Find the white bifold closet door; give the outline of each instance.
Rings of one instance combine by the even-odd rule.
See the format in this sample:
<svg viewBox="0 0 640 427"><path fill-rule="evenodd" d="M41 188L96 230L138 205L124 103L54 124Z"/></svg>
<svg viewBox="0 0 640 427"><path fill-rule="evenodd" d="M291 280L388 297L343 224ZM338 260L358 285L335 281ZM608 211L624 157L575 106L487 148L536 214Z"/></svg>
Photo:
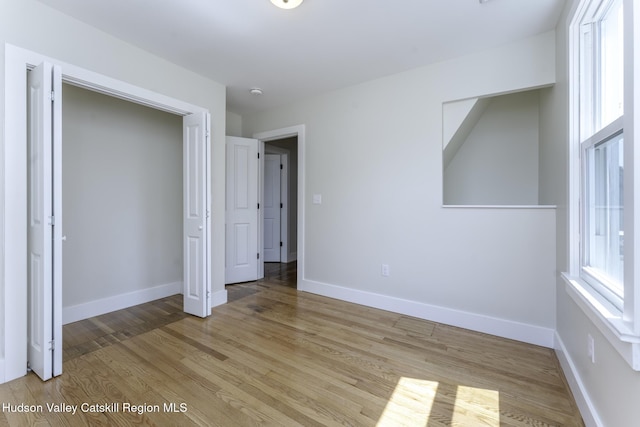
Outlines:
<svg viewBox="0 0 640 427"><path fill-rule="evenodd" d="M28 321L27 354L29 367L44 381L62 373L62 208L62 75L60 67L45 62L28 72L27 85L28 129L28 308L27 317ZM210 115L206 111L185 116L183 120L184 246L184 311L200 317L209 316L211 311L211 278L210 265L211 247L210 232L211 228L210 209Z"/></svg>
<svg viewBox="0 0 640 427"><path fill-rule="evenodd" d="M61 227L62 223L61 202L61 108L62 80L60 68L45 62L28 72L28 213L28 365L43 381L62 373L62 240Z"/></svg>
<svg viewBox="0 0 640 427"><path fill-rule="evenodd" d="M206 317L211 314L211 276L209 259L211 254L210 233L211 226L209 189L210 183L210 169L208 160L210 153L210 114L203 112L188 115L183 117L183 135L184 231L184 311L195 316Z"/></svg>

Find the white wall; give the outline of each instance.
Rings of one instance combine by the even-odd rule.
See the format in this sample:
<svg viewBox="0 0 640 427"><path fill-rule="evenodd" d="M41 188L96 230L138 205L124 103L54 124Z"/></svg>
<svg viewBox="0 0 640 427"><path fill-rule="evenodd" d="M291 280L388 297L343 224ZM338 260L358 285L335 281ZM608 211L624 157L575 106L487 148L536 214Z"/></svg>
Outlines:
<svg viewBox="0 0 640 427"><path fill-rule="evenodd" d="M539 102L538 90L491 97L488 105L444 172L444 203L452 205L538 205L538 164L539 138L538 134L539 122L538 118Z"/></svg>
<svg viewBox="0 0 640 427"><path fill-rule="evenodd" d="M63 85L63 172L63 229L67 239L64 244L63 271L63 308L85 304L124 294L182 281L183 271L182 234L182 117L68 85Z"/></svg>
<svg viewBox="0 0 640 427"><path fill-rule="evenodd" d="M226 111L226 135L231 136L242 136L242 116L238 114L230 112L231 111Z"/></svg>
<svg viewBox="0 0 640 427"><path fill-rule="evenodd" d="M555 213L553 209L442 209L442 103L448 101L508 92L552 84L555 77L553 32L510 45L350 87L288 106L243 117L243 135L301 124L305 125L306 150L304 164L306 187L304 228L305 254L303 289L432 318L551 346L555 319ZM389 264L391 275L383 278L380 273L382 263ZM312 194L322 194L322 205L311 204Z"/></svg>
<svg viewBox="0 0 640 427"><path fill-rule="evenodd" d="M224 293L224 182L225 182L224 135L225 135L225 88L224 86L139 49L49 8L34 0L0 0L0 153L4 153L6 145L13 141L6 141L4 135L5 102L4 101L5 64L5 42L177 99L209 109L212 117L212 290L214 300L217 293ZM12 347L10 357L7 356L6 332L9 325L5 321L7 303L7 292L10 292L10 287L20 287L26 284L6 283L7 265L0 265L0 295L3 295L4 312L0 317L0 370L3 365L7 374L0 372L0 382L11 379L13 371L25 369L21 357L15 357L16 347ZM4 160L0 161L0 216L6 212L5 168ZM0 229L0 258L3 263L7 252L13 249L5 247L5 228ZM22 288L11 288L14 295ZM26 267L13 265L10 268L26 268ZM23 309L26 313L26 297ZM0 219L1 224L4 224L4 217Z"/></svg>
<svg viewBox="0 0 640 427"><path fill-rule="evenodd" d="M640 373L633 370L600 332L598 328L566 292L564 280L557 277L557 351L568 379L587 425L626 427L636 426L640 417L640 406L637 401L640 396ZM577 6L579 0L569 0L557 29L557 85L541 96L541 135L541 202L557 204L557 272L568 271L568 256L569 238L567 205L568 201L568 44L567 33L571 10ZM595 363L591 363L587 355L587 334L593 335L595 342Z"/></svg>

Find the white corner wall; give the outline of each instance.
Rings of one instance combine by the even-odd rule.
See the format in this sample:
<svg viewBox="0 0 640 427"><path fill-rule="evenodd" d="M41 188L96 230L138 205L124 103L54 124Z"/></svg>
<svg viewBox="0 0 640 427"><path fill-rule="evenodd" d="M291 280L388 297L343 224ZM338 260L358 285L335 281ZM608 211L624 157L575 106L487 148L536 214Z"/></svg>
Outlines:
<svg viewBox="0 0 640 427"><path fill-rule="evenodd" d="M157 298L159 288L165 289L160 298L182 291L183 264L182 231L182 117L72 86L63 84L62 157L63 231L66 236L63 261L63 324L122 308L108 303L115 297L133 293L149 301ZM129 296L126 307L140 302Z"/></svg>
<svg viewBox="0 0 640 427"><path fill-rule="evenodd" d="M8 43L139 87L208 109L212 118L211 133L212 149L211 167L212 173L212 289L214 300L218 293L224 293L224 240L215 236L224 236L224 184L225 180L224 147L226 94L224 85L203 77L126 43L54 10L34 0L0 0L0 104L0 221L4 225L10 204L6 192L9 184L5 180L7 165L4 160L4 153L13 142L5 138L5 98L4 93L5 71L5 44ZM26 331L8 330L10 323L6 321L8 315L26 311L26 295L23 299L25 284L8 281L12 271L27 267L13 264L8 265L4 262L9 251L17 249L5 247L5 235L16 230L0 229L0 315L0 382L9 381L24 372L26 357L22 357L22 350L7 342L8 337L26 336Z"/></svg>
<svg viewBox="0 0 640 427"><path fill-rule="evenodd" d="M564 279L557 277L557 325L556 352L585 422L586 426L603 426L630 427L638 425L640 418L640 406L638 400L640 393L640 372L634 371L604 336L597 327L566 292ZM542 203L553 203L557 205L557 272L568 271L569 230L568 225L568 175L569 161L568 157L569 99L568 72L568 27L573 12L578 4L578 0L568 0L557 29L557 83L554 88L543 91L541 98L541 166L540 195ZM591 362L587 354L587 335L594 337L595 363Z"/></svg>
<svg viewBox="0 0 640 427"><path fill-rule="evenodd" d="M516 91L553 84L555 77L555 34L551 32L510 45L357 85L291 105L243 117L243 135L301 124L305 124L305 213L303 234L305 259L301 289L552 347L555 322L555 211L551 209L454 209L442 207L442 103L448 101ZM390 277L381 277L381 263L390 265ZM312 204L312 194L322 194L322 204Z"/></svg>

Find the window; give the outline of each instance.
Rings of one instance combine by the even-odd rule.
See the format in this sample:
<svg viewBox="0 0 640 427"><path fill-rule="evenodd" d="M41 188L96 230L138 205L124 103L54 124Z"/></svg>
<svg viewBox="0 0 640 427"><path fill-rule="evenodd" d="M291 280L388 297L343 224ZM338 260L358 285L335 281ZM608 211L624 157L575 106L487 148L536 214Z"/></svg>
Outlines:
<svg viewBox="0 0 640 427"><path fill-rule="evenodd" d="M580 167L582 171L581 191L580 254L580 277L621 311L624 298L624 135L623 127L624 107L624 67L623 0L588 1L579 23L578 55L579 59L578 87L580 158Z"/></svg>
<svg viewBox="0 0 640 427"><path fill-rule="evenodd" d="M640 14L633 10L637 0L579 0L569 30L570 145L569 166L569 205L570 251L569 273L563 273L568 293L634 370L640 371L640 249L640 212L635 206L635 200L640 200L640 186L636 184L638 172L635 167L640 161L637 145L635 112L640 101L640 95L636 89L640 81L640 71L636 64L640 64Z"/></svg>
<svg viewBox="0 0 640 427"><path fill-rule="evenodd" d="M624 295L623 283L624 243L623 162L623 135L617 128L615 133L603 140L598 140L594 143L585 143L582 166L584 171L583 193L584 197L582 232L582 270L584 278L618 308L622 310L622 302Z"/></svg>

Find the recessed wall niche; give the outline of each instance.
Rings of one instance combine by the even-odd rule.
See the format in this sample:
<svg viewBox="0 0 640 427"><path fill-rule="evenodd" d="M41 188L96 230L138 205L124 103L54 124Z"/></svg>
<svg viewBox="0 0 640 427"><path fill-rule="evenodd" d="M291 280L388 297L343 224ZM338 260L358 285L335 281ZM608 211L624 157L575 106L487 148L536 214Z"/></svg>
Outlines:
<svg viewBox="0 0 640 427"><path fill-rule="evenodd" d="M539 167L540 91L544 88L508 94L475 98L443 103L443 205L467 205L530 206L539 204Z"/></svg>

